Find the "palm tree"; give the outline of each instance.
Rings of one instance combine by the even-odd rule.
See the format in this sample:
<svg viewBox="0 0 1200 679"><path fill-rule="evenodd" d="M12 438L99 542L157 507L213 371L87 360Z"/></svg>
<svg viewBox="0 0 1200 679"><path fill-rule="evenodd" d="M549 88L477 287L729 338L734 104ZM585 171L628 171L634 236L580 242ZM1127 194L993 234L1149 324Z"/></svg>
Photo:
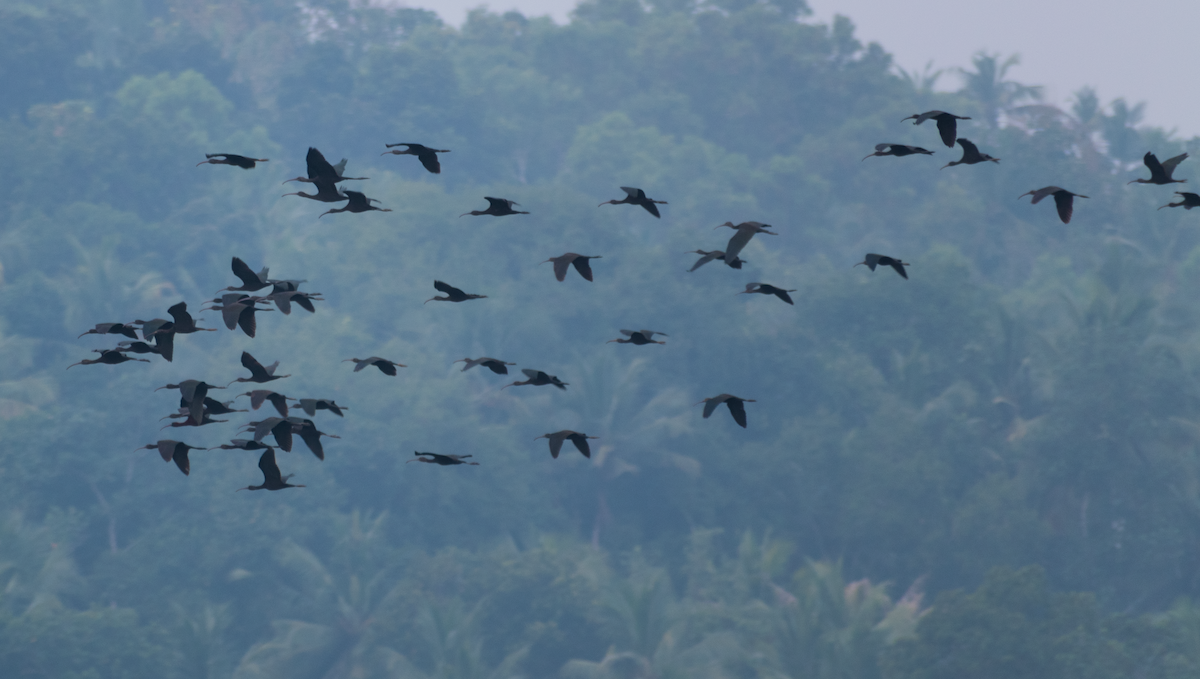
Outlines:
<svg viewBox="0 0 1200 679"><path fill-rule="evenodd" d="M1001 115L1011 111L1024 101L1040 101L1043 89L1039 86L1027 86L1004 78L1011 67L1020 63L1019 55L1012 55L1001 63L999 54L990 54L980 51L971 58L975 70L958 69L965 82L959 93L975 100L982 109L982 119L993 129L998 128Z"/></svg>
<svg viewBox="0 0 1200 679"><path fill-rule="evenodd" d="M483 642L476 623L478 614L484 602L480 600L471 611L467 612L460 601L455 600L440 606L427 606L417 617L416 626L433 661L433 672L419 676L429 679L515 679L521 676L516 669L528 653L529 647L523 646L510 653L495 667L489 667L484 659Z"/></svg>

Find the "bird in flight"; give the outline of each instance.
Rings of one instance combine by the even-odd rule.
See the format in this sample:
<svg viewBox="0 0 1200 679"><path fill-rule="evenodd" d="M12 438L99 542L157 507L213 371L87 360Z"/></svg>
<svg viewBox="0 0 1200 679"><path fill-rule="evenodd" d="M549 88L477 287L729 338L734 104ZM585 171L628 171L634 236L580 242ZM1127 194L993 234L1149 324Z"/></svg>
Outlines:
<svg viewBox="0 0 1200 679"><path fill-rule="evenodd" d="M344 195L349 201L343 208L331 209L318 216L320 218L328 214L347 212L356 214L371 211L380 211L389 212L393 210L382 208L369 204L372 202L379 202L378 200L367 197L364 193L347 189L342 191Z"/></svg>
<svg viewBox="0 0 1200 679"><path fill-rule="evenodd" d="M1067 190L1054 186L1049 186L1039 189L1030 191L1018 197L1018 199L1027 195L1032 195L1032 204L1036 204L1048 196L1053 195L1055 200L1058 214L1064 224L1069 223L1073 213L1073 197L1088 198L1088 196L1073 193Z"/></svg>
<svg viewBox="0 0 1200 679"><path fill-rule="evenodd" d="M957 161L953 161L939 169L963 164L974 164L991 161L995 163L999 163L999 159L980 152L975 144L969 140L964 138L958 138L957 143L963 148L963 155L961 159Z"/></svg>
<svg viewBox="0 0 1200 679"><path fill-rule="evenodd" d="M743 402L757 402L753 399L745 399L727 394L721 394L714 397L706 398L696 404L705 403L703 418L708 419L718 406L722 403L726 404L735 422L743 428L747 428L747 421Z"/></svg>
<svg viewBox="0 0 1200 679"><path fill-rule="evenodd" d="M190 462L187 455L190 450L208 450L208 448L195 447L185 443L172 440L160 440L155 443L145 445L135 450L148 449L154 449L158 451L164 462L174 461L182 473L186 475L190 475Z"/></svg>
<svg viewBox="0 0 1200 679"><path fill-rule="evenodd" d="M270 159L260 159L234 154L221 153L211 154L205 153L207 160L197 163L197 167L201 164L212 164L217 165L221 164L230 165L246 169L254 169L257 162L268 162Z"/></svg>
<svg viewBox="0 0 1200 679"><path fill-rule="evenodd" d="M418 452L414 451L415 458L406 462L421 462L442 465L440 466L469 465L479 466L478 462L468 462L464 459L473 457L473 455L441 454L426 452Z"/></svg>
<svg viewBox="0 0 1200 679"><path fill-rule="evenodd" d="M402 364L382 358L373 356L366 359L362 359L352 358L343 360L342 362L354 361L356 365L353 372L357 372L367 367L373 365L386 375L393 376L397 375L396 367L408 367Z"/></svg>
<svg viewBox="0 0 1200 679"><path fill-rule="evenodd" d="M92 350L100 354L100 358L96 359L84 359L67 367L68 369L77 365L87 365L96 364L115 365L131 361L150 362L148 359L138 359L130 357L120 351L113 349Z"/></svg>
<svg viewBox="0 0 1200 679"><path fill-rule="evenodd" d="M915 119L914 125L919 125L930 119L935 119L942 142L948 147L953 148L957 137L957 120L970 120L971 118L936 110L932 110L924 113L911 115L901 121Z"/></svg>
<svg viewBox="0 0 1200 679"><path fill-rule="evenodd" d="M1138 183L1164 185L1171 183L1185 183L1187 179L1174 179L1172 175L1175 169L1189 154L1185 153L1171 158L1160 163L1154 153L1148 151L1142 160L1150 171L1152 176L1148 179L1140 178L1132 180L1126 184Z"/></svg>
<svg viewBox="0 0 1200 679"><path fill-rule="evenodd" d="M665 333L656 331L644 330L629 330L623 329L619 331L627 337L624 339L620 338L609 340L608 343L616 342L619 343L630 343L639 346L649 344L664 344L667 342L654 340L651 338L655 335L669 336Z"/></svg>
<svg viewBox="0 0 1200 679"><path fill-rule="evenodd" d="M273 448L267 447L266 451L261 455L258 465L264 476L263 485L253 485L237 490L257 490L264 489L272 491L279 490L286 488L305 487L301 484L291 484L287 482L293 475L282 476L276 461Z"/></svg>
<svg viewBox="0 0 1200 679"><path fill-rule="evenodd" d="M866 265L871 271L875 271L877 266L890 266L904 279L908 278L906 271L904 267L911 265L900 260L889 256L872 253L868 253L863 261L853 266Z"/></svg>
<svg viewBox="0 0 1200 679"><path fill-rule="evenodd" d="M788 293L796 290L778 288L768 284L756 282L746 284L746 289L736 294L744 294L757 293L761 294L774 295L790 305L794 304Z"/></svg>
<svg viewBox="0 0 1200 679"><path fill-rule="evenodd" d="M710 262L716 260L724 261L730 267L736 269L741 269L744 261L735 256L731 258L727 258L724 252L719 250L710 251L694 250L685 254L698 254L703 256L687 271L690 273Z"/></svg>
<svg viewBox="0 0 1200 679"><path fill-rule="evenodd" d="M643 190L639 188L629 187L620 187L627 195L624 199L618 200L615 199L603 202L598 207L607 204L627 204L638 205L642 207L651 214L657 218L662 218L656 204L667 204L666 201L655 200L648 198Z"/></svg>
<svg viewBox="0 0 1200 679"><path fill-rule="evenodd" d="M485 210L480 211L476 210L461 214L460 217L469 215L476 216L486 215L497 216L504 216L516 214L529 214L529 212L512 210L513 206L520 204L508 199L491 197L484 197L489 203L489 207Z"/></svg>
<svg viewBox="0 0 1200 679"><path fill-rule="evenodd" d="M598 437L587 436L586 434L569 430L562 430L557 432L545 434L534 439L535 441L542 438L548 439L550 451L553 459L557 459L561 450L564 441L570 440L584 457L590 458L590 448L588 443L588 439L597 439Z"/></svg>
<svg viewBox="0 0 1200 679"><path fill-rule="evenodd" d="M517 365L514 363L505 362L489 357L482 357L477 359L463 358L453 362L466 362L460 372L464 372L476 366L482 366L487 368L496 374L507 375L508 373L507 366Z"/></svg>
<svg viewBox="0 0 1200 679"><path fill-rule="evenodd" d="M523 381L516 381L501 388L503 389L512 386L522 386L526 385L539 386L552 385L564 391L569 383L562 382L557 376L550 375L540 370L526 369L521 370L530 379Z"/></svg>
<svg viewBox="0 0 1200 679"><path fill-rule="evenodd" d="M875 152L867 155L861 160L865 161L868 158L878 156L892 156L901 157L920 154L933 155L933 152L921 147L901 144L882 143L875 146Z"/></svg>
<svg viewBox="0 0 1200 679"><path fill-rule="evenodd" d="M590 266L589 259L600 258L603 256L586 256L568 252L560 256L548 259L540 263L553 262L554 273L557 280L561 282L565 280L569 266L573 265L580 275L589 282L593 281L593 274Z"/></svg>
<svg viewBox="0 0 1200 679"><path fill-rule="evenodd" d="M428 303L428 301L437 301L460 302L476 299L486 298L486 295L470 294L466 293L460 289L449 285L441 281L435 280L434 285L435 289L446 294L446 296L436 296L425 301L424 303Z"/></svg>
<svg viewBox="0 0 1200 679"><path fill-rule="evenodd" d="M381 155L393 154L394 155L415 155L428 172L436 174L440 174L441 168L439 160L436 154L450 152L450 150L445 150L433 149L420 144L412 143L385 144L385 146L391 150L383 152ZM394 148L403 145L405 149Z"/></svg>
<svg viewBox="0 0 1200 679"><path fill-rule="evenodd" d="M731 258L736 259L741 250L750 242L754 235L761 233L771 235L779 234L767 230L772 225L749 221L736 225L728 222L713 228L716 229L726 227L733 229L737 232L731 237L725 249L723 256L727 264Z"/></svg>
<svg viewBox="0 0 1200 679"><path fill-rule="evenodd" d="M1171 203L1160 207L1159 210L1169 207L1183 207L1188 210L1196 207L1200 207L1200 194L1188 192L1178 192L1174 192L1183 198L1179 202Z"/></svg>

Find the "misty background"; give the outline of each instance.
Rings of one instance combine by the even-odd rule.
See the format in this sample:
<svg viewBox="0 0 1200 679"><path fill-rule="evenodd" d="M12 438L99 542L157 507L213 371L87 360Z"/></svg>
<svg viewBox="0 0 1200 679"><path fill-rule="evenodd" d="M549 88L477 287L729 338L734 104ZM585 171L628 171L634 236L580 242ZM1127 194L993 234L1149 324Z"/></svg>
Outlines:
<svg viewBox="0 0 1200 679"><path fill-rule="evenodd" d="M814 18L803 0L589 0L565 22L479 10L453 26L431 11L330 0L80 1L0 2L0 149L0 347L0 665L6 677L500 678L1192 677L1200 670L1200 398L1198 213L1162 207L1179 187L1129 186L1148 150L1162 159L1200 149L1200 139L1144 123L1148 102L1080 85L1061 102L1048 100L1039 80L1018 80L1012 52L975 52L960 72L898 67L886 42L858 38L853 17ZM348 413L313 418L329 438L323 463L298 443L278 464L303 490L234 493L261 478L255 452L193 451L190 477L142 446L165 437L215 447L270 409L229 415L230 422L159 432L179 393L154 388L191 378L222 384L242 375L243 349L293 377L268 385L293 397L335 398ZM232 284L231 256L325 294L315 312L263 313L253 340L198 307ZM218 332L177 337L174 361L63 368L122 338L79 334L97 323L156 318L180 300ZM394 212L316 216L331 206L288 196L310 145L369 180L352 184ZM1001 163L938 169L961 154L942 145L931 122L916 128L901 118L934 108L971 116L958 130ZM780 233L753 239L740 272L715 262L690 274L693 249L722 249L731 233L712 226L752 219ZM1053 183L1081 194L1071 225L1017 195ZM570 251L594 256L595 281L555 281L545 259ZM568 446L557 460L537 436L563 428L598 436L588 460ZM722 409L705 421L697 400L724 392L752 399L744 430ZM379 155L396 141L452 149L432 176L414 158ZM668 202L659 221L635 206L602 206L626 185ZM911 261L909 280L852 266L872 251ZM528 366L560 376L569 389L501 388ZM485 206L484 195L510 197L532 214L502 218L457 216ZM462 304L426 304L436 278L489 298ZM475 455L479 467L408 464L414 450ZM859 160L882 141L923 145L936 155ZM664 347L608 344L625 327L668 332ZM252 170L194 164L218 151L272 159ZM753 280L794 289L795 306L738 291ZM341 361L375 355L407 364L394 379ZM519 363L508 378L452 362L485 355ZM1176 174L1195 178L1193 157Z"/></svg>

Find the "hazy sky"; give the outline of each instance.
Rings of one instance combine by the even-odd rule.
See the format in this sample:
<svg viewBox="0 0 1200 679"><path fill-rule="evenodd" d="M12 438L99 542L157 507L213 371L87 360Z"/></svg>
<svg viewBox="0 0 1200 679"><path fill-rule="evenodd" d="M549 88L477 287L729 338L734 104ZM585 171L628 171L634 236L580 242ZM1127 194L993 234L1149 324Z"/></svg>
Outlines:
<svg viewBox="0 0 1200 679"><path fill-rule="evenodd" d="M893 0L808 0L817 21L827 21L836 13L852 18L860 40L880 42L902 68L921 70L928 61L949 72L939 83L939 89L957 89L959 80L951 75L954 68L969 66L971 54L981 50L1022 56L1022 63L1010 71L1010 77L1027 84L1044 85L1047 103L1064 104L1076 90L1089 85L1097 89L1103 103L1122 96L1131 103L1147 102L1145 122L1171 129L1186 137L1200 135L1200 40L1195 32L1200 25L1200 0L1146 0L1140 4L1105 0L923 0L914 3ZM516 9L529 16L550 15L562 23L576 3L570 0L410 0L408 6L432 8L453 24L460 25L468 8L486 5L495 12Z"/></svg>

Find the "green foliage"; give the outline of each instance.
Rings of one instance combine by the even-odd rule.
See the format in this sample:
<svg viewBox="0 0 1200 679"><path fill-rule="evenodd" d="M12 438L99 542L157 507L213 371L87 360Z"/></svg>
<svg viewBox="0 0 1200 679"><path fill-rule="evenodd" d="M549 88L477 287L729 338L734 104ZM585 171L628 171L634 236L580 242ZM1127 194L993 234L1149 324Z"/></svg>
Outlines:
<svg viewBox="0 0 1200 679"><path fill-rule="evenodd" d="M0 7L0 151L0 511L0 672L6 676L419 677L446 679L703 677L869 679L885 676L1192 676L1198 663L1193 549L1200 532L1196 285L1200 247L1191 212L1165 209L1161 187L1124 186L1148 149L1164 159L1200 146L1141 125L1142 106L1080 90L1069 112L1038 102L1038 87L1007 78L1016 58L978 53L959 93L936 93L937 72L895 74L883 46L859 42L849 17L815 24L803 0L587 0L566 23L475 9L458 29L425 11L346 1L58 2ZM345 418L317 417L334 434L323 463L299 449L278 462L308 488L280 493L232 493L258 478L253 454L196 450L188 478L144 448L178 398L153 388L189 377L228 382L244 349L294 375L279 387L293 397L332 397L350 408ZM61 369L114 338L74 337L97 322L155 318L183 299L193 311L231 281L232 255L326 294L315 315L264 313L256 340L222 331L178 338L175 362ZM283 194L311 145L350 163L362 189L394 212L317 218L320 205ZM973 115L959 130L1002 163L945 169L934 130L897 121L931 107ZM724 248L724 220L770 222L780 234L751 240L740 272L715 262L690 274L691 250ZM483 354L546 370L571 383L567 391L513 387L483 369L461 373L453 360ZM1084 193L1070 225L1014 196L1050 183ZM568 452L552 461L537 435L565 427L596 435L591 459ZM595 281L555 282L543 260L569 250L594 256ZM380 156L382 144L408 141L452 149L433 176L410 157ZM750 398L747 430L691 404L722 391ZM661 221L632 206L595 207L627 185L666 201ZM487 195L516 199L531 215L458 218ZM466 305L423 304L437 278L489 297ZM350 371L343 357L385 356L409 365L397 378ZM214 447L259 412L172 436ZM911 279L851 266L869 250L904 257ZM478 468L407 464L412 450L473 453ZM860 158L880 141L935 148L938 158ZM606 345L624 327L668 332L667 346ZM217 151L272 159L253 170L194 164ZM795 305L737 292L749 280L795 288ZM921 594L983 583L921 610Z"/></svg>

